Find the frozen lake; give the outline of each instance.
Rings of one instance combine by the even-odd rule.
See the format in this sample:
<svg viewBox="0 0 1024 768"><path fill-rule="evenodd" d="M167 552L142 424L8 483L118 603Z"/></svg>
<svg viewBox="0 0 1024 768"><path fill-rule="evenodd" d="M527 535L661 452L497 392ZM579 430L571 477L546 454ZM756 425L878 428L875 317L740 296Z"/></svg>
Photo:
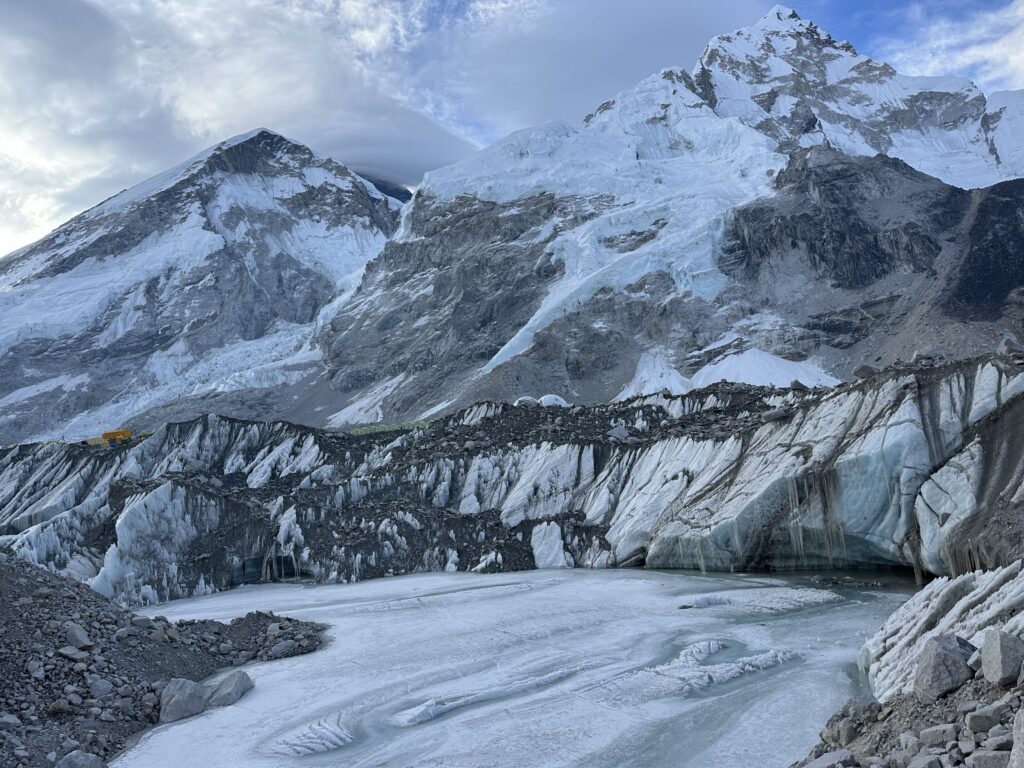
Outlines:
<svg viewBox="0 0 1024 768"><path fill-rule="evenodd" d="M459 573L427 574L338 586L263 585L162 605L151 611L173 618L230 618L258 609L331 624L329 645L310 655L247 667L257 686L235 705L155 729L113 764L118 768L337 766L539 767L564 766L784 767L808 752L828 716L850 696L865 690L854 663L861 642L910 594L907 586L881 589L818 589L806 577L786 578L635 571L551 570L487 575Z"/></svg>

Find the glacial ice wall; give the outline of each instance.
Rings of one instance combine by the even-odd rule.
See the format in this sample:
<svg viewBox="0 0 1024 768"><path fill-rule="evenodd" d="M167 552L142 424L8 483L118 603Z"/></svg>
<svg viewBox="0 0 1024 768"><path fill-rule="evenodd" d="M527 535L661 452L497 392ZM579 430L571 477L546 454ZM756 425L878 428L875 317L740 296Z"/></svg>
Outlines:
<svg viewBox="0 0 1024 768"><path fill-rule="evenodd" d="M0 523L3 543L25 558L91 581L96 588L127 603L154 602L250 582L300 576L325 581L347 581L426 570L493 570L559 566L606 567L637 565L715 570L902 565L939 576L1004 565L1023 555L1020 536L994 536L1015 522L1024 465L1016 436L1022 427L1022 372L1010 360L994 359L890 370L853 385L804 391L721 383L680 396L658 394L595 407L482 404L414 431L359 436L280 423L245 422L214 416L168 426L132 445L106 448L73 444L23 445L0 452Z"/></svg>

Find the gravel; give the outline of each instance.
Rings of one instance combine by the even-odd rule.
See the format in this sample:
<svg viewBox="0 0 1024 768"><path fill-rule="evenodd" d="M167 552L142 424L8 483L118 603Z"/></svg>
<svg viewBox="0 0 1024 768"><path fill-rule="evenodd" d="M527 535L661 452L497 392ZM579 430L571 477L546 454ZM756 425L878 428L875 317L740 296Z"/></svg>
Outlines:
<svg viewBox="0 0 1024 768"><path fill-rule="evenodd" d="M198 681L223 668L242 665L250 661L293 656L313 651L322 643L322 626L262 613L251 613L228 624L210 620L177 622L135 615L111 602L85 585L0 553L0 766L100 766L118 752L132 735L160 721L161 694L170 679L181 678Z"/></svg>

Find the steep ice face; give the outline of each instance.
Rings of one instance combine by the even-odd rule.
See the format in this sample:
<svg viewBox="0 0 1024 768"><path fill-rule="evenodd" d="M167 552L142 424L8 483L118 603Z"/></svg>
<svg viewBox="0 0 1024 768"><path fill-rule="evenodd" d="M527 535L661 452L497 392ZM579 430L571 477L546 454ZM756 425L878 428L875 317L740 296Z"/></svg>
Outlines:
<svg viewBox="0 0 1024 768"><path fill-rule="evenodd" d="M725 284L714 265L715 248L727 210L770 192L772 178L784 165L784 157L774 152L771 140L736 120L719 116L691 90L687 74L667 69L603 105L577 129L562 122L517 132L460 163L427 174L418 193L435 204L467 195L512 206L517 200L539 194L588 199L591 209L586 222L555 235L546 248L553 260L561 264L563 275L550 286L535 313L479 371L485 374L530 348L536 333L602 288L619 290L652 272L661 271L672 276L678 290L713 298Z"/></svg>
<svg viewBox="0 0 1024 768"><path fill-rule="evenodd" d="M263 128L215 146L175 168L115 196L66 223L44 239L0 261L0 365L4 411L0 424L0 440L61 434L75 438L116 426L130 415L186 395L293 383L315 366L320 354L311 344L312 336L356 287L364 266L380 249L395 225L397 204L344 167Z"/></svg>
<svg viewBox="0 0 1024 768"><path fill-rule="evenodd" d="M776 6L754 26L712 39L692 72L697 91L719 114L736 117L777 140L782 148L804 147L826 143L850 155L872 155L880 153L899 158L918 169L959 187L976 188L1024 175L1024 163L1010 132L1021 130L1020 91L993 95L990 100L969 80L952 77L912 77L899 74L889 65L858 54L851 44L833 39L828 33L784 6Z"/></svg>
<svg viewBox="0 0 1024 768"><path fill-rule="evenodd" d="M407 433L356 436L279 423L249 422L213 417L167 426L131 446L29 445L0 452L0 533L18 556L93 582L98 588L127 603L160 601L249 582L297 576L333 583L427 570L507 570L577 566L600 568L633 565L714 570L900 565L939 575L1002 565L1024 555L1017 505L1024 496L1024 467L1017 438L1024 419L1024 373L1004 359L885 373L858 385L794 390L723 383L675 396L664 392L597 407L486 403Z"/></svg>

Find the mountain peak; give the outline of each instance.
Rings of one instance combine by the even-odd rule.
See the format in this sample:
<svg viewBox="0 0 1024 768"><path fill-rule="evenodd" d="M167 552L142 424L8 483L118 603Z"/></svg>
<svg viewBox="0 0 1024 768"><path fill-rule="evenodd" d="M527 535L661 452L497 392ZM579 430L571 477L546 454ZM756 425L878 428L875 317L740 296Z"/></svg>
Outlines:
<svg viewBox="0 0 1024 768"><path fill-rule="evenodd" d="M799 15L792 9L777 3L768 13L763 16L755 26L759 28L766 29L771 28L775 29L784 28L790 29L796 26L803 21Z"/></svg>

